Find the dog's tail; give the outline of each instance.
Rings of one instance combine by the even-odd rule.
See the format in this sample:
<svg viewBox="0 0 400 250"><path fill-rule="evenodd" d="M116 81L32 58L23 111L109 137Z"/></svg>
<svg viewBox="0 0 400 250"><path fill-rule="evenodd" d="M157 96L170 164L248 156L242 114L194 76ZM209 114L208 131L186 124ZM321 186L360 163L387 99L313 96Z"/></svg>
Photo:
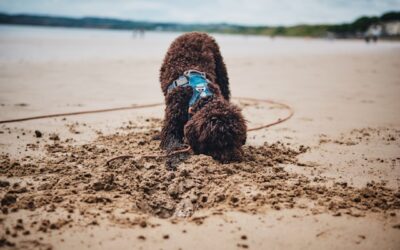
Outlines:
<svg viewBox="0 0 400 250"><path fill-rule="evenodd" d="M227 70L222 56L220 52L220 50L218 44L214 41L213 51L216 68L215 70L217 79L216 80L216 81L220 88L221 92L225 99L229 101L230 97L229 80Z"/></svg>

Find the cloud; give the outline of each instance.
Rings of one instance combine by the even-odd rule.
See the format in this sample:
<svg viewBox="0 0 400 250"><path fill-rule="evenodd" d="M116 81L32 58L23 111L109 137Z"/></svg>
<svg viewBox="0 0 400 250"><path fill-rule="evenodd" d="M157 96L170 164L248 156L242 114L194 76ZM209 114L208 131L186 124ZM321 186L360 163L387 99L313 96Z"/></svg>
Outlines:
<svg viewBox="0 0 400 250"><path fill-rule="evenodd" d="M400 9L400 0L304 0L300 1L294 0L193 0L116 0L0 0L0 11L11 13L22 13L69 16L74 17L93 16L119 18L138 20L169 22L198 23L216 23L223 22L250 25L290 25L302 23L334 23L351 21L362 15L379 15L387 11Z"/></svg>

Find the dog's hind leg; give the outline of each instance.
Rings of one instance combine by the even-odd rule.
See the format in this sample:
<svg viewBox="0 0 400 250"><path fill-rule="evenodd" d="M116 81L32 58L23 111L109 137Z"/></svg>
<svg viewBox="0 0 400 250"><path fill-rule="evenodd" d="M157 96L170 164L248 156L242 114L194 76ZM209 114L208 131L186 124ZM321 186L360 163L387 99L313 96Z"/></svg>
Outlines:
<svg viewBox="0 0 400 250"><path fill-rule="evenodd" d="M177 87L167 94L165 98L166 107L165 112L165 116L161 133L161 140L160 147L170 152L174 150L183 146L184 126L188 120L188 104L190 99L192 95L192 89L189 87Z"/></svg>

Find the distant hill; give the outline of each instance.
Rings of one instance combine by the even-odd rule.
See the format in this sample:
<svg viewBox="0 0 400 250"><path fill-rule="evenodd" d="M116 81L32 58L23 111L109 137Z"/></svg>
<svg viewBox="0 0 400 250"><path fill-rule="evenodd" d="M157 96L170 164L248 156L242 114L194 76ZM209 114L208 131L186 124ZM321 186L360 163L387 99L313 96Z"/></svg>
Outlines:
<svg viewBox="0 0 400 250"><path fill-rule="evenodd" d="M147 22L105 18L91 17L78 18L60 17L51 16L29 15L12 15L0 13L0 24L34 25L41 26L66 27L92 28L107 29L134 30L134 29L153 30L178 31L191 31L195 30L210 31L228 32L231 30L235 30L242 26L229 25L227 24L209 24L205 25L199 24L189 24L169 23Z"/></svg>
<svg viewBox="0 0 400 250"><path fill-rule="evenodd" d="M0 24L34 25L41 26L66 27L89 28L110 29L133 30L181 31L181 32L194 31L201 31L213 33L249 34L256 35L281 36L296 36L323 37L329 35L340 38L356 37L367 30L372 24L379 24L396 21L400 21L400 12L388 12L379 17L361 17L351 23L347 23L335 25L299 25L287 27L281 26L276 27L264 26L246 26L226 24L190 24L170 23L150 22L126 20L93 17L75 18L49 16L31 15L11 15L0 12Z"/></svg>

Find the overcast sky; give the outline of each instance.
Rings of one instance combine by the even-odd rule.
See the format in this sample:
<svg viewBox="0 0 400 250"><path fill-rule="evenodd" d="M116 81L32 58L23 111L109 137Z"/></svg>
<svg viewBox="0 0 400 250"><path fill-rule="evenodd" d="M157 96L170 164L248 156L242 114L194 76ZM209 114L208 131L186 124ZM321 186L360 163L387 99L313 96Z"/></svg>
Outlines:
<svg viewBox="0 0 400 250"><path fill-rule="evenodd" d="M0 0L0 11L13 14L18 13L57 15L74 17L93 16L119 18L137 20L169 22L196 23L218 23L223 22L248 25L290 25L302 23L314 24L319 23L334 23L351 21L362 15L380 15L385 12L395 10L400 10L400 0Z"/></svg>

